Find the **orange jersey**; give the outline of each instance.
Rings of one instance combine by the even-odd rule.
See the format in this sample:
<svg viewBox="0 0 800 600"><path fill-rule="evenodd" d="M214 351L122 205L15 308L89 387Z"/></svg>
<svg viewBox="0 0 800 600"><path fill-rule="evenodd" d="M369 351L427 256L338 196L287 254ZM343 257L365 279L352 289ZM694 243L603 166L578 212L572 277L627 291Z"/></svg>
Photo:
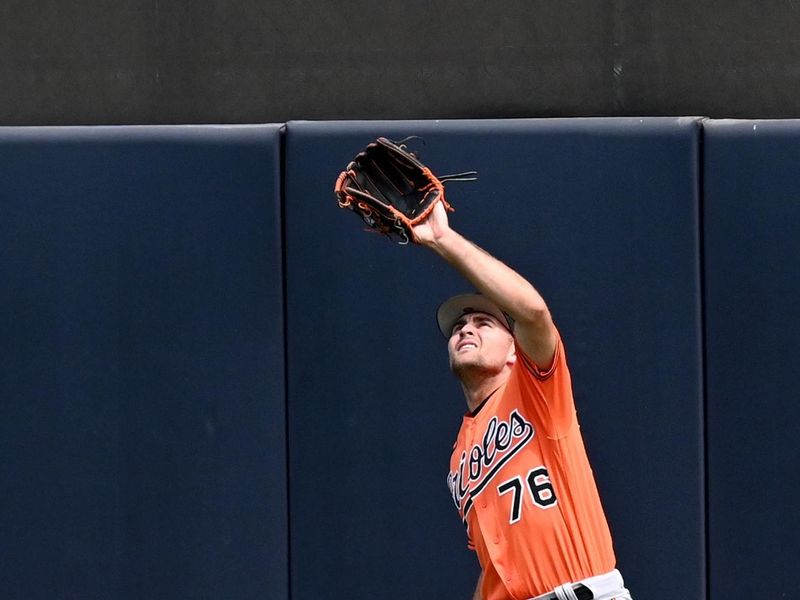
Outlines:
<svg viewBox="0 0 800 600"><path fill-rule="evenodd" d="M469 548L475 549L484 572L481 594L483 600L523 600L548 592L559 585L608 572L616 566L610 533L587 458L576 416L570 376L562 343L559 337L552 367L542 373L517 346L518 358L506 383L491 396L475 416L465 415L451 458L448 485L467 531Z"/></svg>

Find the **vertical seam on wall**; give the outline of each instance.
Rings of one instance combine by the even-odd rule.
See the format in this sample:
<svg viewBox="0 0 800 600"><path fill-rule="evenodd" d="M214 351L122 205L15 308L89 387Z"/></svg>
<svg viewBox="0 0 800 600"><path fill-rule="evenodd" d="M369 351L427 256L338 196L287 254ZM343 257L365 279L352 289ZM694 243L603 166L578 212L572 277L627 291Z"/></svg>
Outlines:
<svg viewBox="0 0 800 600"><path fill-rule="evenodd" d="M285 184L286 178L286 124L279 129L279 171L280 175L279 184L281 269L282 289L283 355L284 353L283 369L285 456L286 510L285 514L286 530L286 586L287 600L291 599L292 572L291 557L291 505L290 456L289 381L288 307L288 271L287 267L286 202Z"/></svg>
<svg viewBox="0 0 800 600"><path fill-rule="evenodd" d="M708 406L707 371L707 329L705 271L705 226L704 211L705 205L704 182L704 126L707 119L702 119L700 123L698 141L698 154L697 159L698 171L698 221L699 277L700 305L701 361L702 428L703 474L703 542L705 589L705 595L707 600L711 599L710 554L709 497L709 477Z"/></svg>

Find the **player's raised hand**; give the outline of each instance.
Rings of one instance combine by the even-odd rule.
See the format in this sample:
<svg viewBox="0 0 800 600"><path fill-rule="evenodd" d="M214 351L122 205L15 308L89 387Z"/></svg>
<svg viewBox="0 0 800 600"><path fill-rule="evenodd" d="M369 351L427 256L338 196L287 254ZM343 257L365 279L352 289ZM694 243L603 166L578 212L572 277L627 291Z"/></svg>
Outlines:
<svg viewBox="0 0 800 600"><path fill-rule="evenodd" d="M419 224L413 227L412 231L415 237L415 241L421 245L428 246L434 245L436 242L451 231L447 214L447 210L442 202L437 202L433 209L427 218Z"/></svg>

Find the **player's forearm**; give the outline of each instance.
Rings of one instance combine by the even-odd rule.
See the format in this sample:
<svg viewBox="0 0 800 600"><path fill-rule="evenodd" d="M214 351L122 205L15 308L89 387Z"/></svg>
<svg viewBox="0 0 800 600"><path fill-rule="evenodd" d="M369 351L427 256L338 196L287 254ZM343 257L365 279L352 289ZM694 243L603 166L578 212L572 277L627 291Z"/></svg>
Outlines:
<svg viewBox="0 0 800 600"><path fill-rule="evenodd" d="M454 267L482 293L493 301L516 321L514 336L527 355L541 368L547 369L552 363L557 341L557 337L547 305L537 290L521 275L450 228L440 225L436 234L426 239L424 244L432 249Z"/></svg>
<svg viewBox="0 0 800 600"><path fill-rule="evenodd" d="M448 231L426 245L433 250L456 269L482 293L491 299L518 322L522 323L549 318L547 306L539 292L524 278L511 268L453 230Z"/></svg>

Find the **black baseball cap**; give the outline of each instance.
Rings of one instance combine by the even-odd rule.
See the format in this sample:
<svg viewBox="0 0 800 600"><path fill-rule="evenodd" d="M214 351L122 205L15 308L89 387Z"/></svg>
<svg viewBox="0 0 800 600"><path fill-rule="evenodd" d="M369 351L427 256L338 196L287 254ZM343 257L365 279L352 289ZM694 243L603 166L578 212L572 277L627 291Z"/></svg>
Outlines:
<svg viewBox="0 0 800 600"><path fill-rule="evenodd" d="M439 329L446 338L450 337L453 327L458 319L463 315L478 312L489 314L495 318L509 330L513 332L513 319L503 311L490 299L479 293L468 293L454 296L445 301L439 306L436 316Z"/></svg>

